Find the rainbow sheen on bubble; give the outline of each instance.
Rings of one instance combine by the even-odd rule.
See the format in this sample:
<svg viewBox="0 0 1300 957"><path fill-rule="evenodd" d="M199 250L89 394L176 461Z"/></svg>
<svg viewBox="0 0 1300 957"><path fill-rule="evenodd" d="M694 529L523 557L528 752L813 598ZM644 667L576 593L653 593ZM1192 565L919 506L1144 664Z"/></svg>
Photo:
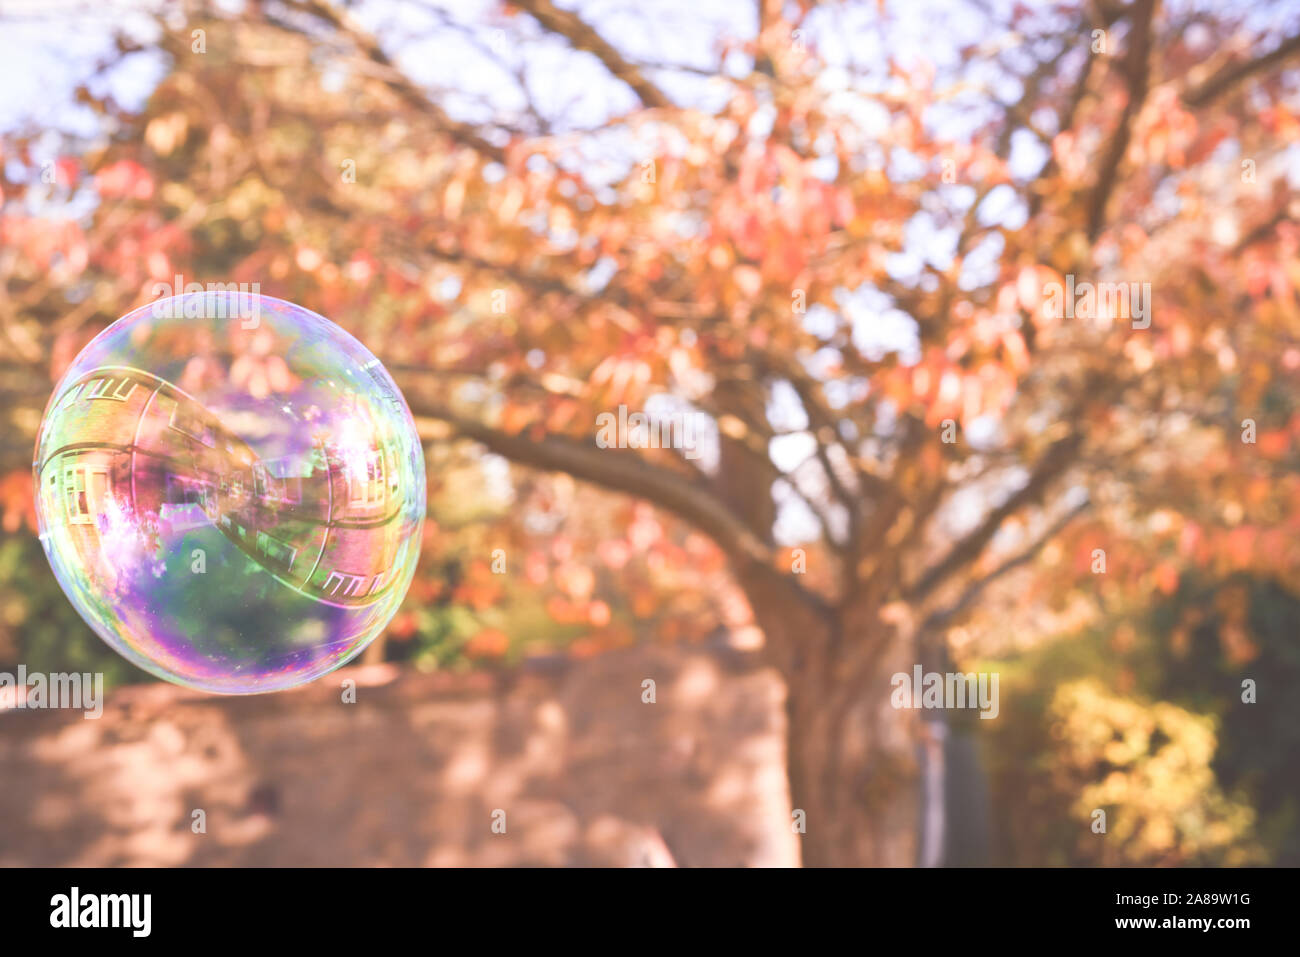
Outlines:
<svg viewBox="0 0 1300 957"><path fill-rule="evenodd" d="M166 680L212 692L253 693L284 689L314 680L354 658L383 630L403 600L417 563L426 500L423 455L412 417L395 383L374 356L342 328L310 311L274 298L230 290L181 295L138 308L98 335L77 357L54 392L41 425L34 464L40 537L56 577L76 609L105 642L135 664Z"/></svg>

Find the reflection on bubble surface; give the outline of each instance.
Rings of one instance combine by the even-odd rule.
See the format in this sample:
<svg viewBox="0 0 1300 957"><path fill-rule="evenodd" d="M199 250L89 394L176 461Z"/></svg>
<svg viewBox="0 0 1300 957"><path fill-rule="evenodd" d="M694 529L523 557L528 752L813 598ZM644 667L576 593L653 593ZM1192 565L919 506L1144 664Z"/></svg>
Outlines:
<svg viewBox="0 0 1300 957"><path fill-rule="evenodd" d="M379 634L400 605L415 570L426 504L422 449L405 401L379 361L345 331L317 314L280 300L258 296L255 323L236 293L198 293L142 307L110 326L82 351L54 392L41 426L34 466L41 540L61 586L82 616L109 645L146 670L175 682L215 692L246 693L283 689L315 679L354 657Z"/></svg>

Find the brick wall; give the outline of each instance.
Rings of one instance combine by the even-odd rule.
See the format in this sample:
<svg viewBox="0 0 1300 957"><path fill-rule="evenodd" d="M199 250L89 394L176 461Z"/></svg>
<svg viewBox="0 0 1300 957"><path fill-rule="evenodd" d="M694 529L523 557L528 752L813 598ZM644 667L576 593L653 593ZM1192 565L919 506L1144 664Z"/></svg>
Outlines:
<svg viewBox="0 0 1300 957"><path fill-rule="evenodd" d="M784 776L782 685L775 675L736 651L651 646L582 660L550 659L502 674L421 674L388 666L345 669L301 690L257 697L209 696L164 684L126 688L110 694L101 720L85 720L79 711L0 711L0 865L728 865L785 866L798 861ZM642 704L642 680L656 681L656 704ZM342 681L356 680L356 704L342 703ZM195 809L206 814L206 834L192 833ZM505 834L492 833L493 814L505 811Z"/></svg>

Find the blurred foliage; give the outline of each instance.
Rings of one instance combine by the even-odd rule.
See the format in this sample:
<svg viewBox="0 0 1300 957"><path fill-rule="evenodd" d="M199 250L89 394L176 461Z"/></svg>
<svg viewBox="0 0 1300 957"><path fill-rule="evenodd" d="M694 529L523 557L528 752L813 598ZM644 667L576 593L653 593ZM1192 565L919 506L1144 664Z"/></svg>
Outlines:
<svg viewBox="0 0 1300 957"><path fill-rule="evenodd" d="M1079 794L1071 808L1075 820L1088 823L1096 809L1108 810L1107 829L1099 841L1086 836L1078 840L1078 852L1086 858L1095 852L1090 842L1102 850L1096 863L1155 864L1243 864L1258 860L1259 849L1242 845L1248 838L1254 815L1247 805L1227 799L1218 786L1211 765L1218 744L1216 722L1165 702L1148 703L1112 694L1093 678L1061 685L1048 708L1052 737L1060 743L1053 778L1057 788Z"/></svg>
<svg viewBox="0 0 1300 957"><path fill-rule="evenodd" d="M1053 641L1007 660L981 662L978 666L1001 674L1002 718L994 722L976 722L993 776L997 862L1020 865L1300 865L1300 696L1300 650L1294 638L1294 623L1300 619L1300 598L1271 581L1235 576L1221 581L1186 579L1175 593L1146 614ZM1092 833L1092 812L1099 808L1107 812L1107 834ZM1242 682L1256 681L1257 702L1244 703Z"/></svg>

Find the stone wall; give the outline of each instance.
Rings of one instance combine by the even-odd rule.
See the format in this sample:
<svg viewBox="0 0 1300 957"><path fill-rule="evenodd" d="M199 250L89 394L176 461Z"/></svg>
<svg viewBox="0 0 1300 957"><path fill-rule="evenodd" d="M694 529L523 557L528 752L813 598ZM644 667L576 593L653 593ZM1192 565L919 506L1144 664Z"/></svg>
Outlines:
<svg viewBox="0 0 1300 957"><path fill-rule="evenodd" d="M579 660L547 659L501 674L421 674L389 666L344 669L304 689L257 697L214 697L164 684L124 688L110 694L99 721L68 711L0 710L0 865L244 865L637 865L786 866L799 860L785 781L781 682L742 654L723 649L645 647ZM643 703L642 681L655 680L656 703ZM342 702L344 680L356 681L356 703ZM204 811L207 833L193 833L197 809ZM505 833L493 833L494 811L504 811Z"/></svg>

